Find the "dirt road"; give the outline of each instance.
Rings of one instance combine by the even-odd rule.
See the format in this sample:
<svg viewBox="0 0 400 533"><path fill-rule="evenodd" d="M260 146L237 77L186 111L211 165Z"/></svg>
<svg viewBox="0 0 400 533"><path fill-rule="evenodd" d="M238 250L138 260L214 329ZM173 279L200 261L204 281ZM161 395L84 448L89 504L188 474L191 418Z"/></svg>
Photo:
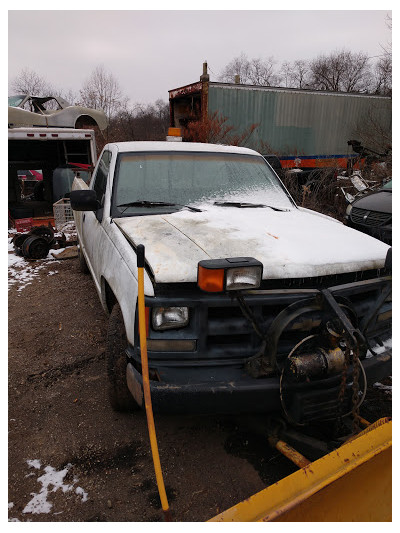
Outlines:
<svg viewBox="0 0 400 533"><path fill-rule="evenodd" d="M92 280L79 272L77 260L46 260L28 265L21 259L12 264L9 288L9 520L26 522L111 521L163 521L155 480L144 412L120 414L113 412L106 397L106 379L104 355L107 320L99 303ZM259 430L262 418L210 416L206 417L156 415L156 428L167 493L174 519L178 521L204 521L294 471L295 467L267 445L265 437ZM383 389L375 387L370 391L371 401L364 414L374 419L391 413L391 396Z"/></svg>

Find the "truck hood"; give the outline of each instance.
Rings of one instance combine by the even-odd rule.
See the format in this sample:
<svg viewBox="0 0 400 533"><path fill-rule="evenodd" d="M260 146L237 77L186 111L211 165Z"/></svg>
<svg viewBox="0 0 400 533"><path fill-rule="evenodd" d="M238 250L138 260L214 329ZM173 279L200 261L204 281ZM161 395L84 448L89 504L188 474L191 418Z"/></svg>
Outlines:
<svg viewBox="0 0 400 533"><path fill-rule="evenodd" d="M220 258L248 256L258 259L264 266L263 279L296 278L312 277L383 268L389 246L365 234L343 225L335 220L317 213L298 209L282 212L266 208L239 208L207 206L207 210L197 213L184 210L172 214L129 217L113 219L125 236L134 246L142 243L145 247L146 259L152 270L156 283L197 282L197 265L200 260Z"/></svg>

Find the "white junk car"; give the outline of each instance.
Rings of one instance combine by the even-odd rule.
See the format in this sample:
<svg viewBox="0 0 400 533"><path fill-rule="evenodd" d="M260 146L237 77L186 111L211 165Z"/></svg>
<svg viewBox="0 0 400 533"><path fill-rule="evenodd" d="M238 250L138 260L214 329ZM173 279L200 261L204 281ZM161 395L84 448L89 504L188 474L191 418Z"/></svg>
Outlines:
<svg viewBox="0 0 400 533"><path fill-rule="evenodd" d="M391 374L391 250L388 245L352 229L331 218L297 207L273 170L260 154L250 149L206 144L167 142L130 142L106 144L100 157L90 186L77 179L70 197L77 227L81 268L90 271L103 306L110 316L107 346L107 364L112 406L118 409L143 406L143 396L137 310L137 245L145 245L145 290L147 341L153 406L155 411L180 412L279 412L299 424L341 416L363 401L367 385Z"/></svg>

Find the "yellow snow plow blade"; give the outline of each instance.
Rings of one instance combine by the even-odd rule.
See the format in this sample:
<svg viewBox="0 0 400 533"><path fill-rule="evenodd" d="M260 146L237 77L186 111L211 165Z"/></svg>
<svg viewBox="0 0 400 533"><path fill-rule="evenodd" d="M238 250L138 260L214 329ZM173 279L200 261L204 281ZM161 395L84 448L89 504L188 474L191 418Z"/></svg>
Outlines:
<svg viewBox="0 0 400 533"><path fill-rule="evenodd" d="M209 521L224 522L279 521L299 522L386 521L391 521L392 509L392 424L390 419L381 419L334 451L302 468L242 502L214 517Z"/></svg>

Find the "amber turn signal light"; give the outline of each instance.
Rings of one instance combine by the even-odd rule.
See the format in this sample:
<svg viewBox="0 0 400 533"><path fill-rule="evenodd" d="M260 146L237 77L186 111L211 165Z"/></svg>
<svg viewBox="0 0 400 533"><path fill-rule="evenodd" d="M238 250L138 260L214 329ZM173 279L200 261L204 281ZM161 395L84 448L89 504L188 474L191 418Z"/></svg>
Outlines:
<svg viewBox="0 0 400 533"><path fill-rule="evenodd" d="M199 264L198 269L198 284L199 288L206 292L222 292L224 289L224 282L225 274L224 269L209 269L204 267Z"/></svg>

